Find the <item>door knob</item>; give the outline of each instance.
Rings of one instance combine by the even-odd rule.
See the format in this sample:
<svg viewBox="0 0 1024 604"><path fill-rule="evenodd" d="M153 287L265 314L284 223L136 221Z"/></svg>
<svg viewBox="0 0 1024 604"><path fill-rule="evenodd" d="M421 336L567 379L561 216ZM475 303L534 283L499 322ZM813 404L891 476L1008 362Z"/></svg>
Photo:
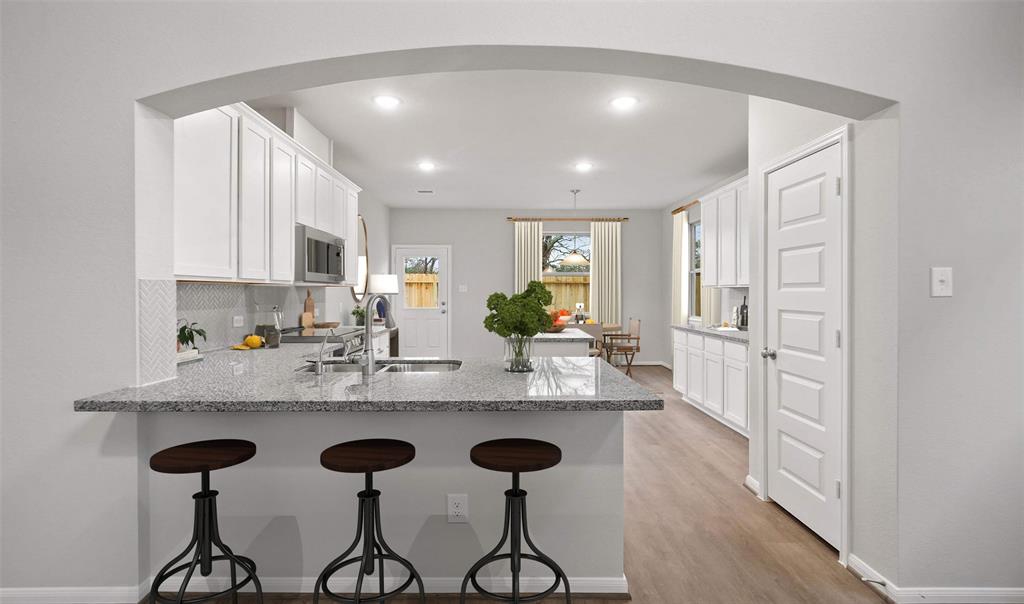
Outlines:
<svg viewBox="0 0 1024 604"><path fill-rule="evenodd" d="M441 314L446 314L447 310L442 308L440 311Z"/></svg>
<svg viewBox="0 0 1024 604"><path fill-rule="evenodd" d="M769 349L768 347L764 347L760 353L762 358L775 360L777 358L777 354L775 350Z"/></svg>

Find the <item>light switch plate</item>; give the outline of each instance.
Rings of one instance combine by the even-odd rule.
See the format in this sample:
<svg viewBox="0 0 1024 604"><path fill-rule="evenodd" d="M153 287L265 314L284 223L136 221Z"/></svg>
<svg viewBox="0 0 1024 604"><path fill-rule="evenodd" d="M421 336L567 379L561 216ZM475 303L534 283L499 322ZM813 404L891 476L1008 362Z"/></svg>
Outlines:
<svg viewBox="0 0 1024 604"><path fill-rule="evenodd" d="M465 284L462 284L458 285L458 292L461 293L467 293L468 291L468 286Z"/></svg>
<svg viewBox="0 0 1024 604"><path fill-rule="evenodd" d="M953 297L953 271L952 267L931 267L931 297Z"/></svg>

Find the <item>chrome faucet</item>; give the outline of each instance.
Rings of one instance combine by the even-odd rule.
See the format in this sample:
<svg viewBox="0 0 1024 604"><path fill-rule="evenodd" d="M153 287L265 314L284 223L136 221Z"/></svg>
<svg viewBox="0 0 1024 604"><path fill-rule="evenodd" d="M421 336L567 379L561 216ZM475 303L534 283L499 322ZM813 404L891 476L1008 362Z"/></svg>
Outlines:
<svg viewBox="0 0 1024 604"><path fill-rule="evenodd" d="M323 355L325 347L330 337L335 335L334 329L332 327L325 336L322 342L318 357L314 367L314 373L317 375L322 375L324 371Z"/></svg>
<svg viewBox="0 0 1024 604"><path fill-rule="evenodd" d="M391 328L394 327L394 320L392 314L390 301L382 294L371 294L364 307L367 311L364 330L363 345L364 352L363 359L364 363L363 368L363 372L364 376L370 376L374 374L376 364L374 344L373 343L373 334L372 309L378 300L384 301L386 309L386 314L385 327Z"/></svg>

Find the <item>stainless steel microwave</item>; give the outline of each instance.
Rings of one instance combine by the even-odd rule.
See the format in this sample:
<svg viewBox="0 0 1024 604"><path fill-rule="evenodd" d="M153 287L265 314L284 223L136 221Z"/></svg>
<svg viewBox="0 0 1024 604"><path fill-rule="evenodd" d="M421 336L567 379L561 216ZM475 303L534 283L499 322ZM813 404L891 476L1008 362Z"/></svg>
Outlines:
<svg viewBox="0 0 1024 604"><path fill-rule="evenodd" d="M296 250L295 258L296 264L295 282L338 283L345 281L345 241L332 234L304 225L297 225L295 238Z"/></svg>

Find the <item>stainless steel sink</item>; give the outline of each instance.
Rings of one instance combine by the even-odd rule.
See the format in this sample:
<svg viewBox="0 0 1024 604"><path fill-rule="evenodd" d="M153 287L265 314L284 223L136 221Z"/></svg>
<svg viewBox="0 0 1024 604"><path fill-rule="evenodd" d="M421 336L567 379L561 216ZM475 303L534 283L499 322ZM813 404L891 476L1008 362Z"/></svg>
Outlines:
<svg viewBox="0 0 1024 604"><path fill-rule="evenodd" d="M431 373L448 372L457 370L461 367L462 361L439 361L435 362L411 363L408 362L385 363L385 367L381 372L422 372Z"/></svg>
<svg viewBox="0 0 1024 604"><path fill-rule="evenodd" d="M363 367L361 364L349 361L330 359L325 359L323 363L323 373L357 373L362 371ZM300 372L315 372L315 364L311 360L308 365L296 370ZM376 372L381 371L383 365L378 362Z"/></svg>

